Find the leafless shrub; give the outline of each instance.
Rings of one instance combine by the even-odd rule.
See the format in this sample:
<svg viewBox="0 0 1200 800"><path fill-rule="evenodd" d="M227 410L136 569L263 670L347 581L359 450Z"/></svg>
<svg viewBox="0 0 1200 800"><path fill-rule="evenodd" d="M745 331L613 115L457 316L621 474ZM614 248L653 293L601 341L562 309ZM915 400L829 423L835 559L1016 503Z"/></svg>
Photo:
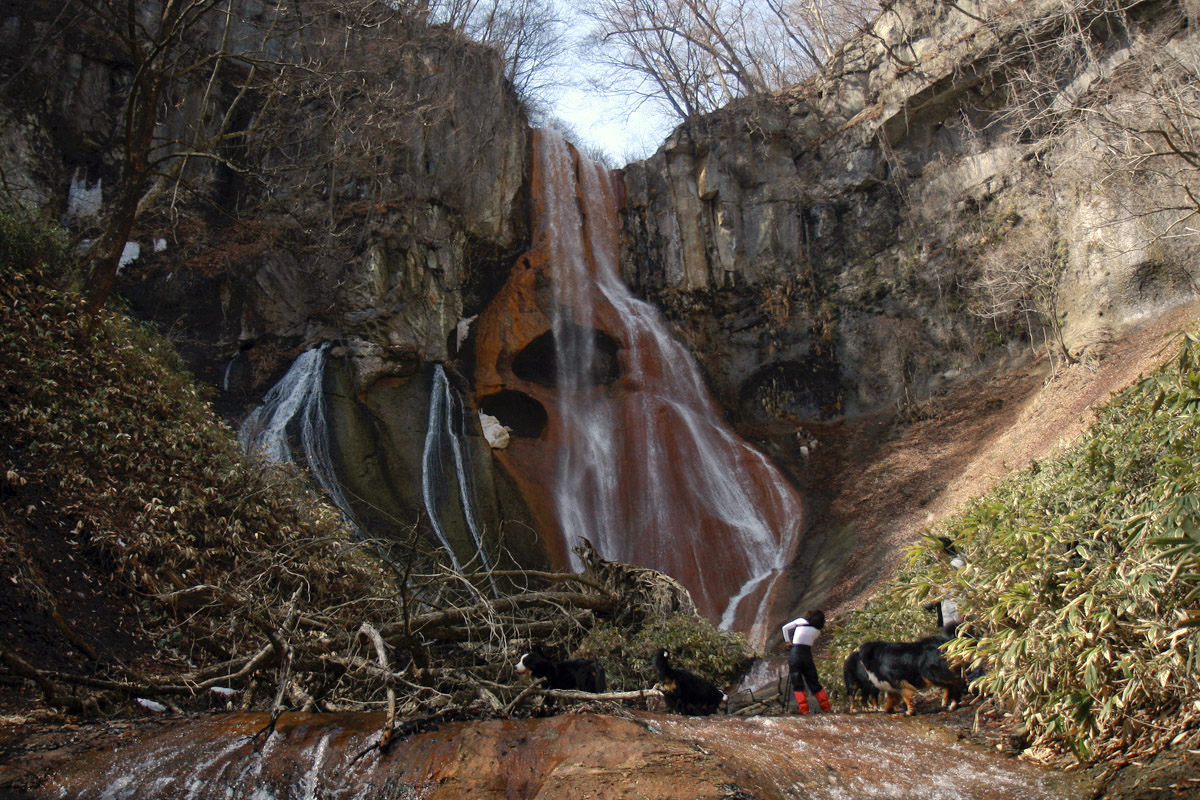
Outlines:
<svg viewBox="0 0 1200 800"><path fill-rule="evenodd" d="M504 58L507 76L521 97L528 102L538 104L546 102L548 93L560 84L562 62L569 48L565 21L553 3L543 0L486 0L471 2L451 1L433 8L431 18L436 22L444 17L446 22L472 39L496 48Z"/></svg>
<svg viewBox="0 0 1200 800"><path fill-rule="evenodd" d="M1149 240L1194 236L1200 229L1196 218L1200 210L1200 114L1196 111L1200 84L1200 44L1184 25L1197 11L1192 1L1167 6L1151 21L1136 18L1138 3L1131 0L1071 0L1044 17L1026 22L996 64L1006 75L1011 100L994 123L1007 128L1019 141L1047 144L1071 139L1085 143L1076 157L1122 213L1118 222L1139 220Z"/></svg>
<svg viewBox="0 0 1200 800"><path fill-rule="evenodd" d="M998 230L979 232L975 274L969 285L969 312L1002 328L1015 323L1023 326L1033 344L1041 339L1049 356L1073 363L1075 359L1066 346L1062 334L1061 305L1061 283L1066 264L1066 253L1059 240L1049 228L1026 221L1013 224L1002 224Z"/></svg>
<svg viewBox="0 0 1200 800"><path fill-rule="evenodd" d="M1174 239L1196 236L1200 231L1200 89L1200 43L1191 40L1166 48L1151 48L1122 68L1121 83L1108 104L1091 109L1088 126L1099 146L1098 153L1111 197L1118 200L1126 219L1141 219L1157 238Z"/></svg>
<svg viewBox="0 0 1200 800"><path fill-rule="evenodd" d="M736 98L768 92L794 83L817 68L876 5L863 0L766 0L744 4L726 0L604 0L579 10L594 26L589 43L593 58L612 71L615 90L640 102L654 99L682 120L711 111Z"/></svg>

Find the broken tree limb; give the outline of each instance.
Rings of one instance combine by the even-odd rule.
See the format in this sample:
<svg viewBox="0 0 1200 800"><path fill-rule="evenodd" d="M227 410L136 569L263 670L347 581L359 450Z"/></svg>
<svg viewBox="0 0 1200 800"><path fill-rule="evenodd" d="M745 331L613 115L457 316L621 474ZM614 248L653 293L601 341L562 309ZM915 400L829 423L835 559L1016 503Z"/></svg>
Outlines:
<svg viewBox="0 0 1200 800"><path fill-rule="evenodd" d="M4 663L14 674L32 681L40 688L47 703L53 705L55 704L56 694L52 681L42 673L15 653L0 645L0 662Z"/></svg>
<svg viewBox="0 0 1200 800"><path fill-rule="evenodd" d="M612 594L611 589L590 577L581 574L571 573L561 573L526 570L496 570L487 574L491 577L519 577L540 579L555 583L572 582L591 587L605 594Z"/></svg>
<svg viewBox="0 0 1200 800"><path fill-rule="evenodd" d="M505 707L505 713L509 714L522 700L531 695L550 697L555 699L570 700L581 702L642 700L663 697L663 692L657 688L612 692L596 693L574 690L556 690L543 687L540 682L536 681L524 687L517 697ZM478 683L491 688L509 690L517 688L513 685L495 683L478 678Z"/></svg>
<svg viewBox="0 0 1200 800"><path fill-rule="evenodd" d="M529 695L539 688L538 684L532 683L521 692L504 708L502 712L505 717L510 716L513 710Z"/></svg>
<svg viewBox="0 0 1200 800"><path fill-rule="evenodd" d="M539 605L572 606L600 611L610 611L619 600L615 595L605 597L575 592L552 592L548 591L509 596L463 608L450 608L412 618L408 625L394 624L383 627L379 632L387 642L396 639L404 641L429 629L445 628L474 619L522 608Z"/></svg>
<svg viewBox="0 0 1200 800"><path fill-rule="evenodd" d="M599 693L592 693L574 690L559 690L541 689L535 690L540 694L557 699L584 701L617 701L638 700L663 697L663 692L659 689L651 688L627 691Z"/></svg>
<svg viewBox="0 0 1200 800"><path fill-rule="evenodd" d="M192 612L208 606L218 606L244 611L251 605L248 600L224 588L206 584L201 584L157 595L156 599L168 605L176 612ZM300 626L322 630L331 630L334 626L332 622L311 614L300 614L297 618L297 622ZM248 614L248 618L262 629L270 627L265 621L253 614Z"/></svg>
<svg viewBox="0 0 1200 800"><path fill-rule="evenodd" d="M514 623L502 621L498 623L513 637L538 638L546 636L560 630L565 622L579 619L584 615L592 612L581 612L577 614L564 613L559 615L553 620L514 624ZM479 635L478 628L469 626L456 626L421 632L424 638L441 643L450 643L470 641Z"/></svg>
<svg viewBox="0 0 1200 800"><path fill-rule="evenodd" d="M387 701L387 715L385 724L380 733L377 746L381 752L386 752L390 744L395 723L396 701L395 692L391 685L386 685ZM380 668L386 673L391 673L384 642L378 630L368 623L364 621L359 629L359 635L368 637L375 649Z"/></svg>
<svg viewBox="0 0 1200 800"><path fill-rule="evenodd" d="M262 735L264 743L275 730L279 718L283 712L283 703L291 673L293 651L289 642L290 635L294 630L299 613L296 602L302 591L302 587L296 589L289 601L287 618L279 630L274 630L266 626L264 622L250 614L251 619L262 628L277 655L280 664L276 693L272 703L269 723L251 738L257 739Z"/></svg>

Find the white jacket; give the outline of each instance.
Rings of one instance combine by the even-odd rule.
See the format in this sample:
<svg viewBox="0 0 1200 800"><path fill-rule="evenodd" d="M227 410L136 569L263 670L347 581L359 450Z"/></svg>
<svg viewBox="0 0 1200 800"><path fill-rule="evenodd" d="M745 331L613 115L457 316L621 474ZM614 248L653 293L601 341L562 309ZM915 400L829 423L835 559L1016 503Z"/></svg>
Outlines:
<svg viewBox="0 0 1200 800"><path fill-rule="evenodd" d="M784 640L793 645L812 645L820 634L820 629L811 626L805 618L800 617L785 624L782 629Z"/></svg>

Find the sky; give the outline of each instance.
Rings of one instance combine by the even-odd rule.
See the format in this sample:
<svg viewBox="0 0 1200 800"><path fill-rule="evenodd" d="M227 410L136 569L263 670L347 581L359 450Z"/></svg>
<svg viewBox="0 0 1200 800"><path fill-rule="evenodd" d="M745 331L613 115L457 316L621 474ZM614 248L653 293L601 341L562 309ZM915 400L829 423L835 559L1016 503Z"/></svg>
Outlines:
<svg viewBox="0 0 1200 800"><path fill-rule="evenodd" d="M571 127L575 144L599 149L608 155L611 165L618 167L653 154L678 123L674 118L645 103L633 110L628 99L607 95L582 83L560 90L553 103L552 112Z"/></svg>
<svg viewBox="0 0 1200 800"><path fill-rule="evenodd" d="M592 0L551 0L564 26L563 32L569 43L556 70L559 88L547 97L551 112L570 127L567 138L578 146L597 149L607 154L611 166L619 167L654 153L678 123L674 116L666 113L652 102L644 102L634 109L631 97L603 91L598 85L622 80L603 74L603 68L587 58L591 44L587 43L586 34L590 24L577 9L575 4Z"/></svg>

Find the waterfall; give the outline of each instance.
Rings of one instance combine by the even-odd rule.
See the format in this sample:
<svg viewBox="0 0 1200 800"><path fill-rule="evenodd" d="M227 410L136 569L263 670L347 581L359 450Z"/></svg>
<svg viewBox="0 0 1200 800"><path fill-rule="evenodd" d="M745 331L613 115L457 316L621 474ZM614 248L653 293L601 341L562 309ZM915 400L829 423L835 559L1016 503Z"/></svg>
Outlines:
<svg viewBox="0 0 1200 800"><path fill-rule="evenodd" d="M293 440L312 475L354 528L358 529L353 513L335 473L323 384L329 342L300 354L279 382L267 393L262 404L247 417L238 434L245 449L262 451L271 461L293 464ZM449 500L443 458L448 457L453 466L458 501L480 565L487 572L491 568L474 502L474 487L465 432L465 410L461 399L451 386L439 363L434 368L426 434L422 459L422 497L434 533L456 570L461 571L462 565L447 536L442 521L442 511Z"/></svg>
<svg viewBox="0 0 1200 800"><path fill-rule="evenodd" d="M292 454L292 436L296 437L308 470L353 527L357 528L351 508L336 478L332 458L323 387L324 372L330 343L326 342L301 354L283 377L265 396L262 404L247 416L239 431L239 438L244 448L250 451L262 451L270 460L280 463L295 463Z"/></svg>
<svg viewBox="0 0 1200 800"><path fill-rule="evenodd" d="M229 391L231 375L238 358L241 354L237 353L229 361L223 373L222 384L222 391Z"/></svg>
<svg viewBox="0 0 1200 800"><path fill-rule="evenodd" d="M449 384L442 364L435 364L422 462L422 495L431 525L457 571L461 571L462 567L441 524L440 509L446 500L443 456L448 450L452 457L459 500L466 524L482 567L489 571L490 566L476 514L473 483L467 459L467 445L465 437L465 411L461 399Z"/></svg>
<svg viewBox="0 0 1200 800"><path fill-rule="evenodd" d="M652 566L681 580L722 625L749 631L752 639L765 640L772 589L796 551L804 511L797 493L768 460L736 435L724 421L691 354L672 337L656 309L633 296L618 276L619 249L615 191L609 171L574 154L559 136L543 134L538 150L543 206L536 232L550 252L554 300L552 319L556 351L555 376L561 446L554 497L559 524L570 545L585 535L605 558ZM620 344L614 358L604 333Z"/></svg>

